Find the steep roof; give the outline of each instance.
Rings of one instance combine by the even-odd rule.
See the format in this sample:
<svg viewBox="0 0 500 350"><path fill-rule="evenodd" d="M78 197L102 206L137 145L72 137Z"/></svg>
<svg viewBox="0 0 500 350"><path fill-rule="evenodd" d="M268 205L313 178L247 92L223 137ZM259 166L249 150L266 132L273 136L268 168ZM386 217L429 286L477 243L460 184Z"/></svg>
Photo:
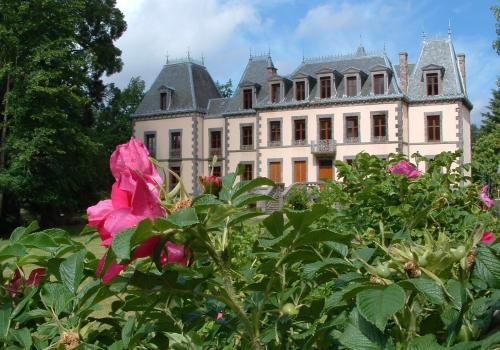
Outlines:
<svg viewBox="0 0 500 350"><path fill-rule="evenodd" d="M203 65L196 63L192 60L188 60L166 64L161 71L138 107L134 116L138 117L151 115L170 114L195 111L205 112L207 108L209 100L215 98L219 98L220 95L211 76ZM166 89L170 89L172 92L171 104L167 110L160 110L160 94Z"/></svg>
<svg viewBox="0 0 500 350"><path fill-rule="evenodd" d="M424 76L424 71L430 69L440 70L442 73L442 92L441 96L459 95L466 94L460 74L454 48L450 38L439 38L425 41L421 50L420 55L409 77L408 94L410 98L417 98L426 97L425 81Z"/></svg>

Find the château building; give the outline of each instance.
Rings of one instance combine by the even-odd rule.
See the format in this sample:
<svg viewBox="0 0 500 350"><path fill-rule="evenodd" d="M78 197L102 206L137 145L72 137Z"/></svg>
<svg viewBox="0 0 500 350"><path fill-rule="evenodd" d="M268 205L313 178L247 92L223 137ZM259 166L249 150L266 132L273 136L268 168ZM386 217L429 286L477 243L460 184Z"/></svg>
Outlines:
<svg viewBox="0 0 500 350"><path fill-rule="evenodd" d="M181 176L189 192L198 192L197 176L209 174L213 156L217 156L218 160L212 171L215 175L223 175L234 170L239 163L244 165L244 180L265 175L286 188L295 183L318 182L323 179L336 179L335 160L349 161L362 151L381 157L397 152L410 156L417 151L430 158L443 151L464 150L459 163L471 162L470 112L473 107L466 94L465 54L456 54L450 37L434 39L424 39L420 53L414 63L410 63L406 52L399 53L399 64L394 65L385 53L371 55L360 45L353 55L303 60L294 71L287 75L280 75L269 54L250 57L233 95L227 98L221 97L212 78L203 63L190 58L166 62L134 115L134 136L143 140L152 155ZM175 178L170 176L168 182L169 188L175 185ZM419 164L420 169L425 171L426 164Z"/></svg>

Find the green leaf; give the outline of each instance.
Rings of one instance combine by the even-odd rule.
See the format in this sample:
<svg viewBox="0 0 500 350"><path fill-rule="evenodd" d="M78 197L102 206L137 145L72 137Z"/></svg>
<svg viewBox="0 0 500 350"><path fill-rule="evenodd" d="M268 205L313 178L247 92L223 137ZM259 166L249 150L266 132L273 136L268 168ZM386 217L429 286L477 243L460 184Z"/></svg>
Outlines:
<svg viewBox="0 0 500 350"><path fill-rule="evenodd" d="M14 244L10 244L0 251L0 261L1 261L14 257L21 257L27 255L27 253L25 249L21 244L15 243Z"/></svg>
<svg viewBox="0 0 500 350"><path fill-rule="evenodd" d="M358 311L354 309L351 314L350 319L344 332L339 339L340 343L350 349L355 350L385 350L387 340L383 334L375 327L362 317Z"/></svg>
<svg viewBox="0 0 500 350"><path fill-rule="evenodd" d="M122 341L125 348L129 347L130 340L133 334L133 332L135 321L135 316L129 316L125 324L122 329L121 336L122 334Z"/></svg>
<svg viewBox="0 0 500 350"><path fill-rule="evenodd" d="M331 230L325 229L316 229L318 230L313 230L305 233L299 237L295 243L295 246L306 245L320 242L331 241L342 243L350 242L352 238L350 235L340 234Z"/></svg>
<svg viewBox="0 0 500 350"><path fill-rule="evenodd" d="M60 264L59 269L61 280L66 288L73 293L77 293L76 292L83 276L83 272L84 266L83 262L87 254L87 250L82 250L72 255L67 258Z"/></svg>
<svg viewBox="0 0 500 350"><path fill-rule="evenodd" d="M283 234L284 230L284 222L283 213L280 211L276 211L267 217L263 222L264 227L275 237L281 236Z"/></svg>
<svg viewBox="0 0 500 350"><path fill-rule="evenodd" d="M131 240L136 230L133 226L133 228L128 228L120 232L113 238L112 242L111 247L117 258L121 260L130 260L131 244Z"/></svg>
<svg viewBox="0 0 500 350"><path fill-rule="evenodd" d="M31 333L29 329L27 328L22 328L20 329L12 330L11 333L15 340L23 346L27 350L31 349L32 343Z"/></svg>
<svg viewBox="0 0 500 350"><path fill-rule="evenodd" d="M434 281L427 278L418 278L416 279L410 279L400 282L403 287L409 287L418 291L424 295L430 302L434 304L441 305L445 303L445 297L442 288Z"/></svg>
<svg viewBox="0 0 500 350"><path fill-rule="evenodd" d="M242 195L235 199L233 203L236 207L240 207L253 203L260 201L267 201L276 200L272 197L267 195L259 194L248 193Z"/></svg>
<svg viewBox="0 0 500 350"><path fill-rule="evenodd" d="M330 266L351 267L349 263L342 259L338 258L327 258L322 261L318 261L313 263L305 264L303 267L303 271L305 275L309 278L311 278L320 270L326 267Z"/></svg>
<svg viewBox="0 0 500 350"><path fill-rule="evenodd" d="M486 246L481 245L477 247L477 252L475 264L473 272L474 276L488 283L491 288L500 288L500 258L492 252L490 248Z"/></svg>
<svg viewBox="0 0 500 350"><path fill-rule="evenodd" d="M250 180L246 181L242 181L235 186L233 192L233 194L231 198L233 201L238 197L244 193L261 186L274 186L274 182L271 180L267 178L263 177L257 177L257 178Z"/></svg>
<svg viewBox="0 0 500 350"><path fill-rule="evenodd" d="M180 228L198 224L199 222L196 212L194 208L184 208L168 216L167 220L171 223Z"/></svg>
<svg viewBox="0 0 500 350"><path fill-rule="evenodd" d="M216 206L223 204L217 197L211 194L203 194L194 198L193 202L192 203L192 207L204 207L202 208Z"/></svg>
<svg viewBox="0 0 500 350"><path fill-rule="evenodd" d="M9 241L12 243L16 242L25 235L29 234L39 229L39 225L37 221L35 220L36 221L32 221L28 227L19 227L14 230L11 235Z"/></svg>
<svg viewBox="0 0 500 350"><path fill-rule="evenodd" d="M362 316L373 324L383 332L389 318L404 307L406 295L403 289L399 285L393 284L383 289L366 289L357 294L356 301L356 305Z"/></svg>
<svg viewBox="0 0 500 350"><path fill-rule="evenodd" d="M440 350L444 349L436 340L434 335L432 334L428 334L424 336L414 337L413 337L410 342L408 350Z"/></svg>
<svg viewBox="0 0 500 350"><path fill-rule="evenodd" d="M0 309L0 340L4 339L6 338L10 328L11 318L12 309L10 305L6 304L3 304Z"/></svg>
<svg viewBox="0 0 500 350"><path fill-rule="evenodd" d="M63 284L59 283L48 283L43 286L41 293L41 299L44 304L48 307L52 308L57 316L64 310L73 299L73 295Z"/></svg>
<svg viewBox="0 0 500 350"><path fill-rule="evenodd" d="M240 223L249 219L264 215L266 215L265 214L259 211L244 211L239 213L238 213L231 216L229 222L228 221L228 226L232 226Z"/></svg>
<svg viewBox="0 0 500 350"><path fill-rule="evenodd" d="M309 226L320 217L324 215L327 211L326 207L320 204L314 204L312 208L308 210L295 211L293 210L286 210L287 216L294 227L299 231L301 231Z"/></svg>

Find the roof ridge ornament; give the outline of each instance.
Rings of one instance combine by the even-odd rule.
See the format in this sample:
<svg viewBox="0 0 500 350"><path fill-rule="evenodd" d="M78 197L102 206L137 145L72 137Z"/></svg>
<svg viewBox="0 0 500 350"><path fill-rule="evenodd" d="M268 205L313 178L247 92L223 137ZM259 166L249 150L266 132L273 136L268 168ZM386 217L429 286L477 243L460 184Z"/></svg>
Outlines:
<svg viewBox="0 0 500 350"><path fill-rule="evenodd" d="M452 30L451 27L451 20L449 17L448 30L448 38L451 39Z"/></svg>

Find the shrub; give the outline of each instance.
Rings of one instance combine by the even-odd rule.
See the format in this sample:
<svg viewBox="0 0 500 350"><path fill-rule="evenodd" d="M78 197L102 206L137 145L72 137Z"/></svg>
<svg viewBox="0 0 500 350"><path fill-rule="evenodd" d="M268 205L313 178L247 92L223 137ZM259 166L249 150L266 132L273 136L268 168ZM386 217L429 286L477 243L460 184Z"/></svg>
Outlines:
<svg viewBox="0 0 500 350"><path fill-rule="evenodd" d="M500 307L500 246L495 237L499 225L493 210L486 208L479 198L480 185L459 186L470 179L461 175L462 168L452 168L453 154L444 154L436 159L434 171L409 178L407 173L396 173L392 166L402 158L392 156L387 162L362 154L350 165L337 163L343 182L327 185L315 204L304 210L287 209L268 215L247 208L249 203L266 199L250 190L271 183L263 178L235 183L237 173L222 177L219 190L180 200L180 184L175 193L161 193L161 202L165 212L159 217L142 219L137 225L124 229L113 237L106 254L100 261L82 245L60 230L37 231L36 225L16 230L11 236L10 243L0 250L5 286L0 301L0 344L7 348L52 347L106 349L146 348L175 349L232 349L236 348L269 349L489 349L500 342L500 335L494 332L494 314ZM28 270L28 265L46 269L42 277L12 279L16 267ZM95 276L94 270L107 271L119 265L124 268L105 283ZM179 251L172 248L185 246L180 252L188 263L170 263ZM106 315L96 313L104 300L110 302ZM441 166L448 170L444 173L438 171Z"/></svg>
<svg viewBox="0 0 500 350"><path fill-rule="evenodd" d="M303 186L295 186L290 189L286 197L285 207L295 210L304 210L310 207L311 201L311 191L307 187Z"/></svg>

